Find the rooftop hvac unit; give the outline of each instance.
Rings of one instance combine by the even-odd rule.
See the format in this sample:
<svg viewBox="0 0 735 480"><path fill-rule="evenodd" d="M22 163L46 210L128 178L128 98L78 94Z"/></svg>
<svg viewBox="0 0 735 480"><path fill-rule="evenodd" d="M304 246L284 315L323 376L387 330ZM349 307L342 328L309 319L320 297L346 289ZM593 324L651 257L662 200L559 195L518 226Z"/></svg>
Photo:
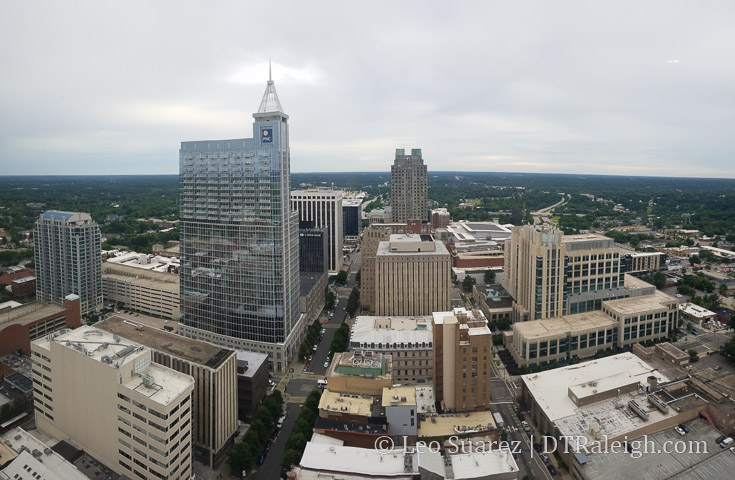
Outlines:
<svg viewBox="0 0 735 480"><path fill-rule="evenodd" d="M154 385L154 379L152 375L148 374L144 374L142 377L144 387L152 388Z"/></svg>
<svg viewBox="0 0 735 480"><path fill-rule="evenodd" d="M634 400L630 400L628 404L629 408L635 413L639 416L646 422L649 418L648 412L644 409Z"/></svg>
<svg viewBox="0 0 735 480"><path fill-rule="evenodd" d="M669 406L654 395L652 395L654 394L648 395L648 401L651 403L664 414L668 413L669 409Z"/></svg>

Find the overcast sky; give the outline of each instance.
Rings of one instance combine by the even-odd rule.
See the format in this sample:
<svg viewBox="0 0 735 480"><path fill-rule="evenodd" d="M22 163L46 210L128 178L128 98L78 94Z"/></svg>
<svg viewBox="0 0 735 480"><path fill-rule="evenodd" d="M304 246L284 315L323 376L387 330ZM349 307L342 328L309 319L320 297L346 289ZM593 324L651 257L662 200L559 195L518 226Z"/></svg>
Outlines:
<svg viewBox="0 0 735 480"><path fill-rule="evenodd" d="M537 172L708 177L735 177L735 2L645 1L460 1L371 1L187 2L13 1L0 1L0 174L120 174L177 173L180 141L248 137L268 77L268 57L273 59L273 76L283 108L290 117L292 172L337 171L388 171L396 148L422 148L429 170Z"/></svg>

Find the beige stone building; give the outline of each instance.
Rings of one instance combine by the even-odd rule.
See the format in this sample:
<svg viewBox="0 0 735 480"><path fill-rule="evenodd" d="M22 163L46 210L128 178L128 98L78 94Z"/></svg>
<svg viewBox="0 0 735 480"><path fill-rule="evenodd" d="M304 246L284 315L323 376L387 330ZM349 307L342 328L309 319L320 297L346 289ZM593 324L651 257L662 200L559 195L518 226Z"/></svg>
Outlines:
<svg viewBox="0 0 735 480"><path fill-rule="evenodd" d="M678 324L678 299L655 290L653 294L607 301L602 302L602 310L582 313L543 320L515 323L511 332L506 332L504 342L519 366L543 365L555 361L568 361L575 358L584 358L639 343L667 338L671 328Z"/></svg>
<svg viewBox="0 0 735 480"><path fill-rule="evenodd" d="M449 310L451 303L450 295L451 277L451 257L445 246L430 235L391 235L390 240L379 244L376 256L375 273L375 313L380 316L430 315L434 312Z"/></svg>
<svg viewBox="0 0 735 480"><path fill-rule="evenodd" d="M328 389L334 392L378 396L382 394L383 388L390 387L394 384L392 374L392 356L366 350L360 351L339 353L335 354L330 366L326 373Z"/></svg>
<svg viewBox="0 0 735 480"><path fill-rule="evenodd" d="M102 263L102 278L103 296L106 301L118 302L124 306L150 314L178 321L180 317L179 274L159 272L107 262Z"/></svg>
<svg viewBox="0 0 735 480"><path fill-rule="evenodd" d="M225 457L226 452L232 445L238 427L237 420L238 397L237 376L237 360L235 351L177 335L163 330L148 327L114 316L95 325L101 329L150 348L153 354L152 361L193 377L196 383L193 395L193 435L194 457L208 465L218 465Z"/></svg>
<svg viewBox="0 0 735 480"><path fill-rule="evenodd" d="M463 308L456 308L451 311L433 313L434 385L435 397L441 404L444 411L468 411L488 409L490 401L490 388L492 353L492 335L480 310L467 311Z"/></svg>
<svg viewBox="0 0 735 480"><path fill-rule="evenodd" d="M134 479L188 479L192 477L192 393L196 384L192 377L152 362L153 352L148 348L95 327L83 326L74 330L48 336L34 341L32 347L35 416L37 428L46 435L65 441L87 452L119 474Z"/></svg>
<svg viewBox="0 0 735 480"><path fill-rule="evenodd" d="M428 186L427 167L423 162L421 149L412 149L409 155L405 154L405 149L396 149L394 164L391 167L391 220L398 223L413 220L428 221Z"/></svg>
<svg viewBox="0 0 735 480"><path fill-rule="evenodd" d="M362 261L361 268L361 282L360 301L363 311L374 312L375 308L375 272L376 256L380 242L389 240L391 234L431 234L431 228L430 224L415 220L405 223L371 224L369 227L363 230L363 238L361 244Z"/></svg>
<svg viewBox="0 0 735 480"><path fill-rule="evenodd" d="M565 235L560 231L546 227L521 226L513 227L511 238L506 240L505 255L505 272L503 286L515 300L513 321L539 320L601 309L601 301L622 297L624 293L624 277L619 250L615 247L613 239L596 234Z"/></svg>
<svg viewBox="0 0 735 480"><path fill-rule="evenodd" d="M665 264L665 254L661 252L634 252L623 256L624 270L627 273L642 273L656 271L660 270Z"/></svg>
<svg viewBox="0 0 735 480"><path fill-rule="evenodd" d="M393 374L394 382L400 384L416 384L431 383L433 378L433 345L431 316L417 317L406 317L398 316L388 317L358 316L351 330L350 345L351 350L368 350L392 355L393 364Z"/></svg>

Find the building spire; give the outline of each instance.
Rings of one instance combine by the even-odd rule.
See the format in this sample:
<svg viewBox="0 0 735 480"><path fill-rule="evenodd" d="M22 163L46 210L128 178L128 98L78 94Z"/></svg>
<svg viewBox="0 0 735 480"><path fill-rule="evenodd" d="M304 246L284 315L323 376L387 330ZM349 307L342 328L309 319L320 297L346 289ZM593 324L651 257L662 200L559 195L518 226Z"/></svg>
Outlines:
<svg viewBox="0 0 735 480"><path fill-rule="evenodd" d="M278 112L283 113L283 110L277 95L272 75L271 61L269 57L269 78L267 84L267 86L257 113L260 114L265 113Z"/></svg>

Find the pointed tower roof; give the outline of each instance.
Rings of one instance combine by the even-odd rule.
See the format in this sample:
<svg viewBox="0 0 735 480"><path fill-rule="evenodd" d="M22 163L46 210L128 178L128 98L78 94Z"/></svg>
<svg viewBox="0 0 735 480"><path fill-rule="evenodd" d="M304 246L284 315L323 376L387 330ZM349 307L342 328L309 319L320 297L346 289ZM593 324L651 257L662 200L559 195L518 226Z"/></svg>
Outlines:
<svg viewBox="0 0 735 480"><path fill-rule="evenodd" d="M269 79L259 108L257 113L260 114L275 112L283 113L283 109L278 98L271 72L271 65L269 59Z"/></svg>

